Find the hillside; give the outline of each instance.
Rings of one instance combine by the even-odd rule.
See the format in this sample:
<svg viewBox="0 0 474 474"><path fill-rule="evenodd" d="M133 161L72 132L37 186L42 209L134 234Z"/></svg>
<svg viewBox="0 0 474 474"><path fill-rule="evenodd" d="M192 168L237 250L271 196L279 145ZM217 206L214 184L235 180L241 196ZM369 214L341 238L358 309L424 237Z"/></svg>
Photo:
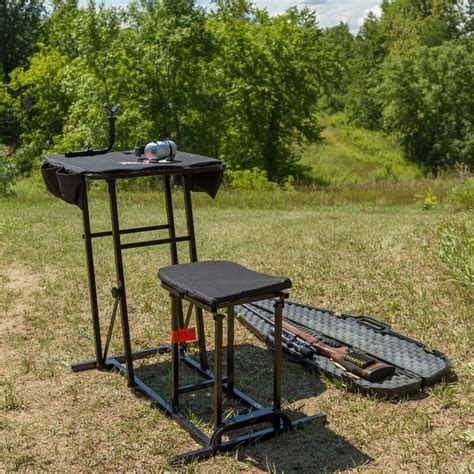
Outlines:
<svg viewBox="0 0 474 474"><path fill-rule="evenodd" d="M308 146L302 150L302 164L311 167L311 176L315 184L347 184L384 181L407 181L421 176L421 170L415 165L407 162L400 147L394 138L379 131L372 131L360 128L347 124L341 115L320 118L321 125L325 127L322 135L324 139L323 143Z"/></svg>

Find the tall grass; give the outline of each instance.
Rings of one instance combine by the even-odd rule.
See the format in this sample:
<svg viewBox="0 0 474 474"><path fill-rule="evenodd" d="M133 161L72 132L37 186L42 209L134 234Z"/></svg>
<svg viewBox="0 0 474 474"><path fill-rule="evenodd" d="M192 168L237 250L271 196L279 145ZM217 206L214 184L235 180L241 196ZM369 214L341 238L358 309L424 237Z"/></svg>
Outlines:
<svg viewBox="0 0 474 474"><path fill-rule="evenodd" d="M399 182L384 182L323 186L310 186L287 190L283 188L264 191L257 189L231 189L224 184L215 200L202 193L194 193L193 198L196 205L209 208L270 209L295 209L345 205L368 206L403 206L412 204L417 207L415 196L420 193L424 194L429 193L436 196L441 207L451 202L452 188L459 182L452 179L443 179L423 178L418 180ZM16 197L0 201L0 207L14 207L31 206L54 207L62 204L58 201L51 199L42 182L35 177L18 181L13 188ZM118 189L131 202L151 202L162 197L159 191L160 183L153 182L155 192L150 192L150 186L133 186L119 180ZM105 182L94 181L90 190L91 198L103 196L106 192ZM181 193L177 193L175 206L182 207Z"/></svg>
<svg viewBox="0 0 474 474"><path fill-rule="evenodd" d="M394 139L381 132L371 131L346 124L343 115L329 116L319 121L326 127L323 133L324 140L323 144L309 146L302 150L302 163L311 169L310 174L315 183L326 184L348 184L383 181L405 181L420 177L421 173L418 167L405 159L401 148Z"/></svg>
<svg viewBox="0 0 474 474"><path fill-rule="evenodd" d="M453 281L464 287L469 288L474 287L474 223L472 216L452 218L439 225L436 231L436 245L435 252L445 265Z"/></svg>

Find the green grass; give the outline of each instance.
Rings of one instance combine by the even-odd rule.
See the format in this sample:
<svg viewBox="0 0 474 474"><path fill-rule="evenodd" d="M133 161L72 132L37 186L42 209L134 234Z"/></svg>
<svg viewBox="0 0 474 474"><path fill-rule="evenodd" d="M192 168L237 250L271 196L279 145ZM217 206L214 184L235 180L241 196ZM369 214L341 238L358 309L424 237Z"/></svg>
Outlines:
<svg viewBox="0 0 474 474"><path fill-rule="evenodd" d="M454 282L467 288L474 288L474 219L469 220L462 218L452 218L439 225L436 231L436 247L435 252L444 263Z"/></svg>
<svg viewBox="0 0 474 474"><path fill-rule="evenodd" d="M316 183L327 184L348 184L374 182L406 181L421 177L421 173L418 167L406 161L401 148L394 139L381 132L371 131L345 124L342 116L336 115L324 118L319 121L326 127L323 132L324 142L318 145L310 145L302 150L302 164L310 167L312 180Z"/></svg>
<svg viewBox="0 0 474 474"><path fill-rule="evenodd" d="M230 259L261 271L290 276L294 284L290 299L339 312L371 315L392 325L394 329L447 353L454 365L448 380L418 395L390 401L345 392L340 385L320 378L285 360L283 366L285 408L293 414L326 412L329 423L323 427L313 426L190 467L205 472L270 471L307 472L357 469L361 471L468 472L472 463L470 420L472 416L472 292L456 283L435 251L436 228L452 216L448 195L453 183L423 181L363 187L335 187L322 192L243 192L223 190L214 201L199 193L193 196L200 259ZM80 210L20 181L16 188L18 198L0 200L0 365L2 401L0 470L63 471L150 471L173 470L166 460L172 454L197 447L190 437L172 421L153 408L145 398L127 389L125 379L113 373L88 372L71 373L69 363L91 357L93 352ZM169 330L168 298L157 282L156 270L170 261L167 247L125 250L125 266L133 345L137 348L167 342ZM271 354L247 331L237 324L237 384L266 404L271 397ZM122 226L151 225L165 220L161 193L120 191L120 212ZM101 316L105 333L113 302L109 290L115 284L112 249L107 237L94 242ZM137 366L148 382L163 391L169 382L169 357L162 356ZM110 219L104 191L98 187L91 196L93 230L109 229ZM204 407L192 395L184 397L185 413L207 427L211 406L210 402ZM439 206L429 212L413 200L414 193L429 191L441 197ZM175 192L178 235L185 232L181 193ZM110 351L121 351L120 330L116 328ZM212 326L206 319L209 348L212 356ZM185 243L179 250L184 262L187 247ZM467 213L457 215L457 219L470 219Z"/></svg>

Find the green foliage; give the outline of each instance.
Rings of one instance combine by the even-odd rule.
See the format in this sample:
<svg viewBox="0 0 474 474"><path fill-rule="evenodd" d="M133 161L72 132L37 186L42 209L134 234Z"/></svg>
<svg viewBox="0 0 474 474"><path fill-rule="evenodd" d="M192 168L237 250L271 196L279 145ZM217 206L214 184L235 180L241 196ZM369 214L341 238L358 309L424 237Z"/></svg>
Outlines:
<svg viewBox="0 0 474 474"><path fill-rule="evenodd" d="M13 100L6 85L0 83L0 144L5 144L14 145L18 139L20 133L19 124L12 109L13 105Z"/></svg>
<svg viewBox="0 0 474 474"><path fill-rule="evenodd" d="M221 2L215 13L209 14L191 0L133 1L127 10L106 9L91 2L88 8L78 8L75 1L57 2L49 21L49 43L30 59L28 68L15 70L9 93L15 100L15 115L21 126L21 142L31 156L40 156L43 152L103 146L107 139L102 102L123 104L117 123L117 149L130 149L139 141L168 137L175 139L180 149L220 157L233 167L265 169L271 179L283 182L287 175L302 174L295 151L298 143L319 141L320 128L313 116L314 105L319 96L323 81L320 65L320 33L314 13L292 9L283 15L272 17L244 2Z"/></svg>
<svg viewBox="0 0 474 474"><path fill-rule="evenodd" d="M452 189L452 199L457 209L462 210L467 210L474 209L474 177L469 177L464 180L458 185Z"/></svg>
<svg viewBox="0 0 474 474"><path fill-rule="evenodd" d="M320 33L314 13L306 9L299 11L292 9L277 17L271 17L266 13L247 6L243 12L235 8L240 4L220 3L216 14L209 20L209 28L214 33L219 52L210 66L215 75L213 81L214 94L222 99L219 109L215 111L218 116L221 129L220 156L232 166L245 168L258 167L267 171L271 179L281 180L287 175L301 172L297 164L294 144L306 141L315 142L319 140L320 128L313 116L313 107L319 96L322 83L320 68Z"/></svg>
<svg viewBox="0 0 474 474"><path fill-rule="evenodd" d="M417 193L415 196L416 201L421 203L422 207L422 209L427 210L431 210L435 209L438 205L438 197L430 192L425 192L427 193Z"/></svg>
<svg viewBox="0 0 474 474"><path fill-rule="evenodd" d="M454 282L467 288L472 288L474 285L474 229L473 220L468 217L464 218L452 219L438 226L436 233L436 253L446 266Z"/></svg>
<svg viewBox="0 0 474 474"><path fill-rule="evenodd" d="M251 169L239 170L226 170L226 181L230 188L234 189L263 191L268 190L274 190L278 189L277 183L268 180L267 172L256 167Z"/></svg>
<svg viewBox="0 0 474 474"><path fill-rule="evenodd" d="M68 60L53 48L43 45L39 52L32 56L29 61L29 65L27 69L18 68L13 71L9 87L13 98L12 109L21 127L21 139L24 155L29 156L29 161L24 162L20 171L24 172L30 170L35 160L39 160L43 151L53 149L55 144L61 139L64 121L71 103L71 98L69 92L65 86L65 80L68 70Z"/></svg>
<svg viewBox="0 0 474 474"><path fill-rule="evenodd" d="M346 107L348 115L355 125L362 126L370 129L374 129L378 127L381 116L380 108L376 94L377 86L380 81L380 65L383 61L387 53L386 48L386 41L383 30L380 26L380 20L372 13L370 13L362 26L355 43L355 54L352 79L349 88Z"/></svg>
<svg viewBox="0 0 474 474"><path fill-rule="evenodd" d="M8 82L10 77L10 73L17 67L25 63L27 58L35 51L37 41L40 37L42 33L42 24L44 9L44 4L43 0L0 0L0 6L1 10L0 19L0 60L4 81Z"/></svg>
<svg viewBox="0 0 474 474"><path fill-rule="evenodd" d="M384 64L383 71L384 78L380 91L383 102L383 117L384 129L397 133L409 157L431 169L447 168L457 162L463 162L474 168L474 97L472 93L474 89L474 40L463 43L445 43L441 46L430 48L423 46L412 50L407 54L391 58Z"/></svg>
<svg viewBox="0 0 474 474"><path fill-rule="evenodd" d="M15 180L17 176L17 172L16 167L11 154L5 152L0 150L0 196L10 196L14 194L12 187L14 186Z"/></svg>
<svg viewBox="0 0 474 474"><path fill-rule="evenodd" d="M403 151L393 138L380 131L371 131L348 124L343 114L326 117L321 117L321 123L326 127L323 133L324 143L305 147L302 152L302 163L310 168L309 174L313 183L322 185L337 184L348 184L374 182L392 182L412 180L420 176L419 169L404 158Z"/></svg>
<svg viewBox="0 0 474 474"><path fill-rule="evenodd" d="M322 36L322 55L324 59L323 68L325 76L323 84L325 92L318 102L318 109L328 113L341 112L344 107L344 98L348 91L352 71L353 59L355 52L355 41L354 36L350 33L348 25L344 23L340 23L339 25L325 30Z"/></svg>
<svg viewBox="0 0 474 474"><path fill-rule="evenodd" d="M436 172L461 161L473 167L473 72L472 5L458 0L397 0L381 2L382 16L369 15L355 39L345 23L322 31L312 10L292 8L277 17L253 6L248 0L218 0L214 11L207 11L192 0L134 0L124 9L106 8L102 2L90 0L87 7L79 8L77 0L54 0L47 17L42 17L41 0L2 1L29 26L9 36L3 50L29 42L8 77L12 81L0 91L0 142L21 149L20 172L28 172L43 153L102 146L107 142L107 124L102 104L121 102L122 108L118 116L116 148L129 150L139 141L169 137L177 141L179 149L221 158L235 169L265 169L270 180L283 184L289 175L299 183L310 181L299 155L306 145L320 144L322 128L315 114L345 111L354 125L390 133L400 141L407 157ZM389 152L385 158L378 152L371 158L370 179L398 179L404 174ZM323 173L312 180L324 183L329 179ZM395 156L399 149L391 138ZM36 11L34 19L26 10ZM322 158L328 168L334 166Z"/></svg>
<svg viewBox="0 0 474 474"><path fill-rule="evenodd" d="M451 166L458 160L472 165L473 155L473 103L472 94L474 73L473 68L472 40L469 11L462 0L394 0L382 2L380 19L371 14L365 21L356 39L351 81L346 99L347 112L355 124L373 129L382 128L400 138L408 157L432 170Z"/></svg>

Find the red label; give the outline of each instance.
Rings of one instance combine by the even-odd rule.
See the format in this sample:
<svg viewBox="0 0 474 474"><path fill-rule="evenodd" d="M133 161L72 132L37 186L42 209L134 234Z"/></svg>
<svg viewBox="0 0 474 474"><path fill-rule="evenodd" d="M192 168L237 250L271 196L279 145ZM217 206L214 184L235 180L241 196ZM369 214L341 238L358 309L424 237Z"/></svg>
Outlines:
<svg viewBox="0 0 474 474"><path fill-rule="evenodd" d="M179 343L183 342L192 341L196 339L196 335L194 326L191 328L182 328L175 331L172 331L170 334L171 339L171 343Z"/></svg>

